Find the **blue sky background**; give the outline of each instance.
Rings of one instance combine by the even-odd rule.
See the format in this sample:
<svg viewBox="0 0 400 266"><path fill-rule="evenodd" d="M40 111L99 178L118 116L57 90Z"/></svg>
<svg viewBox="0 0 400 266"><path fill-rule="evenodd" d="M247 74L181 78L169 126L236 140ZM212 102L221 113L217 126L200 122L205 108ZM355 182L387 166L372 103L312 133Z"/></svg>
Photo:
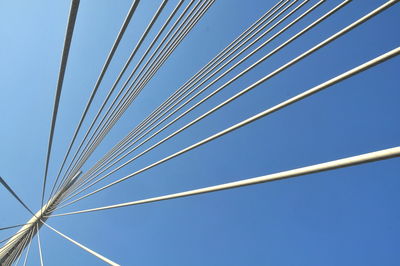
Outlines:
<svg viewBox="0 0 400 266"><path fill-rule="evenodd" d="M105 211L50 219L49 224L74 239L122 265L398 265L400 240L399 184L400 158L275 182L193 197ZM61 212L78 210L130 201L253 177L392 147L399 145L400 128L399 81L400 58L395 58L280 111L67 208ZM0 174L33 210L39 208L51 114L70 2L64 1L0 1ZM97 187L124 176L386 52L399 45L400 5L391 8L240 98L119 171ZM99 147L84 167L84 172L166 98L273 5L277 1L260 1L221 0L216 2L158 72ZM61 100L54 141L49 180L53 181L87 100L132 1L81 1L76 23ZM380 1L353 1L333 16L243 77L171 127L146 147L177 129L385 2ZM141 2L106 75L83 129L87 127L128 56L159 4L158 0ZM99 260L44 227L41 233L45 265L101 265ZM216 84L220 85L341 2L334 0L325 3ZM0 227L23 223L31 216L5 189L0 188ZM176 0L170 1L155 27L159 28L176 4ZM32 246L29 265L39 265L36 240ZM310 0L296 15L272 32L270 36L318 1ZM1 240L10 235L13 231L0 231ZM157 31L152 31L147 40L151 40Z"/></svg>

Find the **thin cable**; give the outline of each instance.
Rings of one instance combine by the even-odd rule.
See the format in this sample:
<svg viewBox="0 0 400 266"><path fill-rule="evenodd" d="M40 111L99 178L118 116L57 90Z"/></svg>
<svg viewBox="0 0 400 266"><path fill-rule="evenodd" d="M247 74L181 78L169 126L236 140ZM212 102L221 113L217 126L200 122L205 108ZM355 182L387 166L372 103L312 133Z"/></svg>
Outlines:
<svg viewBox="0 0 400 266"><path fill-rule="evenodd" d="M191 122L173 133L159 142L136 156L127 162L128 163L141 156L145 153L159 145L177 134L182 131L219 109L228 103L239 97L273 76L281 72L285 69L299 61L305 57L311 54L339 37L367 20L397 2L397 1L390 1L378 8L354 23L335 34L330 37L291 61L268 75L262 79L227 100L206 113ZM81 199L92 194L100 191L110 186L125 180L125 178L118 180L106 186L99 189L94 192L80 198ZM140 172L144 169L137 171ZM105 175L108 176L109 174ZM115 170L112 171L115 172Z"/></svg>
<svg viewBox="0 0 400 266"><path fill-rule="evenodd" d="M152 59L154 55L165 41L168 37L177 24L181 20L183 16L194 2L194 0L192 0L187 6L183 12L166 35L158 46L158 47L151 57ZM123 90L126 85L127 84L124 84L119 92L106 112L106 116L107 115L110 109L114 104L117 99L123 91ZM71 166L77 155L77 153L75 153L75 155L71 162L70 163L63 178L64 179L73 171L69 172ZM103 117L99 124L99 125L103 122L104 118L105 117ZM114 86L112 87L116 86L117 82L114 82ZM89 143L91 141L92 137L89 139ZM97 131L98 130L94 131L97 132Z"/></svg>
<svg viewBox="0 0 400 266"><path fill-rule="evenodd" d="M30 248L32 240L34 233L33 235L33 230L32 232L29 243L27 251L25 257L23 266L27 266L26 265L28 258L30 250Z"/></svg>
<svg viewBox="0 0 400 266"><path fill-rule="evenodd" d="M103 102L99 111L92 122L84 137L80 143L78 148L73 157L72 162L74 161L77 155L82 147L99 116L106 104L111 95L125 72L133 59L152 28L154 24L157 20L161 13L167 3L167 0L163 0L156 12L147 26L145 30L139 40L135 46L135 47L117 78L117 79L113 85L106 98Z"/></svg>
<svg viewBox="0 0 400 266"><path fill-rule="evenodd" d="M153 118L158 112L164 108L166 104L175 99L176 96L180 96L183 88L189 84L203 75L205 71L209 69L214 63L220 60L224 60L227 52L229 52L231 48L238 44L254 30L256 29L259 24L264 22L273 14L270 14L275 8L283 2L282 7L290 0L281 0L269 10L239 36L226 47L216 56L211 60L198 72L190 79L176 91L164 102L153 111L146 119L141 122L138 126L139 127L148 122L148 120ZM131 132L129 135L124 138L124 140L130 137ZM119 143L114 149L120 145ZM269 16L266 18L267 14Z"/></svg>
<svg viewBox="0 0 400 266"><path fill-rule="evenodd" d="M209 137L200 141L177 152L158 161L135 172L98 189L64 205L61 206L57 209L60 209L94 194L121 182L138 174L156 166L178 156L196 148L213 140L225 135L246 125L266 116L297 102L333 85L350 77L357 74L398 55L400 52L400 48L398 47L357 67L354 68L323 83L274 106L236 124ZM266 80L266 77L264 77L246 89L257 86Z"/></svg>
<svg viewBox="0 0 400 266"><path fill-rule="evenodd" d="M49 136L47 153L46 160L44 178L42 191L41 206L43 206L47 178L48 172L49 162L51 154L53 138L57 117L59 103L63 84L65 72L67 64L69 52L73 34L76 19L80 0L72 0L70 10L68 23L65 38L63 52L60 67L57 86L55 95L53 111L51 123L50 135Z"/></svg>
<svg viewBox="0 0 400 266"><path fill-rule="evenodd" d="M10 237L9 237L0 242L1 243L10 239L22 233L26 234L20 238L15 238L13 239L9 242L4 245L1 249L4 249L8 247L6 246L14 245L14 247L12 250L8 250L6 253L7 258L4 261L4 257L0 260L0 264L3 265L10 265L14 262L17 257L22 255L23 249L25 248L26 244L26 240L32 235L32 231L28 231L33 228L31 227L30 227L18 232Z"/></svg>
<svg viewBox="0 0 400 266"><path fill-rule="evenodd" d="M97 92L99 86L111 61L120 42L123 36L138 5L140 0L134 0L120 30L114 43L108 55L105 63L93 89L84 110L77 127L75 130L73 137L70 143L66 154L63 160L63 162L57 175L56 182L54 183L52 191L53 191L62 170L69 154L79 131L88 111L93 100Z"/></svg>
<svg viewBox="0 0 400 266"><path fill-rule="evenodd" d="M176 91L165 101L159 106L147 117L137 126L135 130L131 132L119 143L110 150L94 167L96 167L98 163L102 163L104 159L112 156L116 150L122 146L131 138L132 134L136 134L136 131L140 129L149 121L165 109L165 107L178 97L180 97L182 92L185 87L191 85L193 81L201 80L204 76L204 73L212 67L215 63L219 61L223 62L226 58L226 54L234 47L240 44L242 40L250 34L260 24L266 21L268 15L276 8L285 1L283 5L289 1L287 0L281 0L270 9L261 17L248 28L233 41L227 46L216 56L212 59L199 71L190 79Z"/></svg>
<svg viewBox="0 0 400 266"><path fill-rule="evenodd" d="M136 65L135 69L132 72L132 73L136 71L136 70L146 57L158 40L163 32L182 5L184 2L184 0L180 0L165 22L163 26L160 29L157 34L152 41L139 61ZM111 95L111 93L109 93L104 101L103 105L102 106L96 115L97 116L93 119L97 121L98 116L99 116L103 109L103 106L108 100ZM110 92L114 90L112 88Z"/></svg>
<svg viewBox="0 0 400 266"><path fill-rule="evenodd" d="M272 72L259 81L250 86L238 93L222 103L191 122L157 143L152 146L131 159L122 165L123 166L130 162L131 162L162 143L171 138L180 132L191 126L220 108L244 94L260 84L259 82L263 82L287 68L326 45L330 42L342 35L350 29L346 27L344 32L343 30L333 35L329 38L315 46L299 56L289 62L276 70ZM235 80L242 74L246 72L258 64L258 62L261 62L281 49L286 45L306 32L319 23L324 19L330 16L335 11L339 8L346 4L346 2L343 2L335 8L320 18L279 46L259 60L235 77L226 83L192 107L192 108L200 104L206 100L211 97L223 88L231 83ZM96 183L108 176L113 172L122 167L120 166L98 180L97 179Z"/></svg>
<svg viewBox="0 0 400 266"><path fill-rule="evenodd" d="M64 238L68 240L79 247L83 249L89 253L95 256L101 260L111 265L115 266L119 266L120 265L116 263L107 258L92 250L81 244L55 229L49 225L47 223L43 222L44 225Z"/></svg>
<svg viewBox="0 0 400 266"><path fill-rule="evenodd" d="M0 231L4 230L13 229L11 228L21 227L26 225L29 224L29 223L25 224L21 224L10 226L0 228Z"/></svg>
<svg viewBox="0 0 400 266"><path fill-rule="evenodd" d="M126 99L127 95L131 93L133 85L131 85L124 95L119 101L117 105L114 109L108 119L107 116L114 105L116 101L120 94L115 98L112 104L108 109L106 113L103 117L99 125L90 138L78 160L75 164L74 168L77 169L84 163L79 164L78 161L82 161L81 157L85 157L85 154L92 153L87 150L95 150L90 147L96 147L98 142L99 144L102 139L101 135L102 136L106 136L105 135L111 128L114 123L112 122L119 120L116 118L115 112L120 109L121 102L126 103ZM201 2L199 1L198 3L190 13L188 17L184 21L168 42L166 46L174 39L176 35L181 29L185 24L188 18L192 15L194 10L198 7ZM147 68L142 68L142 69L137 77L134 81L134 83L136 82L142 73L149 73L147 72L142 72ZM131 76L127 80L122 88L125 88L134 73L132 72ZM152 69L153 64L158 61L159 55L157 57L151 66L148 70ZM208 2L203 2L202 7ZM100 133L96 134L101 127ZM138 92L138 90L134 90L134 92ZM75 167L78 163L79 167ZM147 61L150 62L151 58ZM201 10L200 8L197 12ZM104 120L106 122L103 124ZM155 55L155 53L152 54ZM105 119L107 118L107 121Z"/></svg>
<svg viewBox="0 0 400 266"><path fill-rule="evenodd" d="M331 86L350 77L368 69L389 59L396 56L400 53L400 48L398 47L357 67L354 68L323 83L310 89L266 110L255 115L213 135L177 152L141 169L129 175L115 181L109 184L66 204L59 207L62 208L103 190L134 176L151 168L189 151L233 131L238 129L263 117L273 113L292 104L297 102ZM267 75L246 89L251 88L260 84L266 80Z"/></svg>
<svg viewBox="0 0 400 266"><path fill-rule="evenodd" d="M141 37L134 50L131 54L124 67L118 76L107 96L103 102L101 108L97 113L85 135L83 139L80 143L78 148L74 155L73 159L69 165L63 178L64 179L69 175L73 174L73 173L76 168L72 168L71 172L70 169L81 149L89 134L99 117L105 106L128 67L139 48L154 24L158 18L166 3L164 0L158 9L147 27ZM108 114L110 109L114 106L115 102L121 94L126 86L126 85L139 66L155 44L170 21L181 5L182 5L183 1L180 1L177 6L173 11L171 15L166 22L159 31L137 64L131 75L129 76L128 80L122 87L112 103L106 112L106 116ZM93 134L97 132L98 128L104 120L104 116L95 130ZM89 140L89 143L92 139L93 135ZM77 164L75 162L74 166Z"/></svg>
<svg viewBox="0 0 400 266"><path fill-rule="evenodd" d="M254 36L260 32L261 30L267 26L278 17L295 3L297 2L297 0L293 2L278 14L266 24L264 25L254 33L253 33L252 37L249 38L249 40ZM226 56L228 57L234 53L238 48L233 51L229 52L231 53ZM271 30L276 26L278 25L276 23L272 28L271 26ZM230 62L234 59L232 59L228 62ZM290 13L292 14L295 10ZM245 44L248 40L244 43L242 44ZM133 131L134 131L137 129L135 128ZM296 10L299 8L298 6ZM273 15L274 13L270 14ZM287 18L288 16L284 17ZM239 56L238 54L236 57ZM266 34L265 32L264 36ZM303 1L303 3L302 6L304 3ZM276 10L277 11L280 9ZM261 37L258 39L259 40ZM305 2L307 2L306 0ZM168 99L167 100L168 102Z"/></svg>
<svg viewBox="0 0 400 266"><path fill-rule="evenodd" d="M20 204L32 214L35 215L31 210L19 197L3 179L0 175L0 182L14 197L16 199L20 202ZM1 228L0 230L2 230Z"/></svg>
<svg viewBox="0 0 400 266"><path fill-rule="evenodd" d="M139 87L135 89L133 94L128 97L124 102L120 110L115 109L113 113L116 112L116 113L109 121L103 128L105 128L102 133L96 137L94 142L87 148L88 150L85 155L82 163L85 162L88 157L92 153L99 143L105 136L111 128L119 119L129 106L136 97L145 86L155 74L165 61L172 52L183 39L193 26L197 23L200 18L214 1L215 0L211 0L208 4L201 12L191 24L189 28L184 32L174 44L168 53L163 57L162 61L158 63L156 67L139 86ZM77 168L81 167L80 164Z"/></svg>
<svg viewBox="0 0 400 266"><path fill-rule="evenodd" d="M246 60L252 55L258 51L263 47L282 33L297 22L302 18L308 14L317 7L325 1L321 0L281 30L241 60L217 78L210 84L195 95L179 107L169 114L150 129L146 131L143 135L136 139L135 141L128 145L121 151L115 154L110 161L115 159L130 147L137 142L154 129L171 116L182 108L216 82L240 64ZM247 49L256 42L278 25L285 19L303 5L307 1L305 1L290 13L280 20L241 51L233 57L216 71L215 73L193 89L192 88L192 92L198 88L214 75L220 71L224 67L245 51ZM95 175L97 176L114 165L125 157L148 141L174 123L185 115L193 109L191 109L179 116L179 118L174 120L164 127L142 142L123 156L103 170ZM165 111L167 112L170 110L180 102L186 98L184 97L169 108ZM85 184L94 179L95 178L89 178ZM154 123L151 123L147 126L143 128L146 129Z"/></svg>
<svg viewBox="0 0 400 266"><path fill-rule="evenodd" d="M25 228L27 229L23 229L22 231L17 231L17 233L15 235L16 236L23 233L24 232L28 230L29 230L29 228ZM11 235L11 236L6 238L6 239L1 240L0 243L3 243L8 240L14 237L14 235ZM3 248L11 243L7 243L1 248ZM15 241L11 242L12 243Z"/></svg>
<svg viewBox="0 0 400 266"><path fill-rule="evenodd" d="M119 169L123 166L135 159L138 157L135 157L124 164L120 167L119 167L112 172L103 177L99 180L98 180L94 183L89 186L89 187L95 184L96 183L109 175ZM172 123L170 123L168 125L164 127L160 130L155 133L156 134L158 134L161 130L166 129L164 128L168 126ZM153 146L144 152L139 155L140 156L151 149L155 147ZM83 191L82 190L73 195L74 196L79 193ZM311 9L315 8L318 4L311 8ZM159 143L154 146L160 145L159 144L161 143ZM177 120L175 120L171 122L173 123L174 122ZM148 141L149 139L149 138L145 140ZM181 116L177 118L178 120ZM141 145L144 143L142 142L140 145ZM154 134L151 136L154 137ZM84 189L83 190L84 190L88 188L88 187ZM70 196L68 199L71 198ZM65 199L63 202L66 201ZM129 151L132 152L132 151L133 150ZM137 148L136 146L135 149ZM309 9L308 11L310 11ZM305 15L304 13L303 15ZM189 109L188 111L190 111ZM104 172L103 170L102 172Z"/></svg>
<svg viewBox="0 0 400 266"><path fill-rule="evenodd" d="M37 229L37 233L38 247L40 260L41 266L43 266L43 260L42 251L40 238L40 234L38 224L36 225Z"/></svg>
<svg viewBox="0 0 400 266"><path fill-rule="evenodd" d="M324 0L320 1L298 17L273 36L266 41L260 46L221 75L205 88L203 89L183 104L160 121L139 138L138 138L132 143L127 146L120 152L113 156L113 160L114 159L125 151L130 147L137 142L163 122L186 105L196 97L224 76L259 50L264 46L274 39L309 13L317 7L324 2ZM191 108L191 109L172 121L152 135L138 145L116 161L94 176L90 177L89 174L87 179L83 184L78 187L79 188L91 181L96 177L111 167L151 139L181 118L189 112L195 108ZM270 28L256 39L248 45L217 70L214 74L205 80L200 84L191 91L193 91L198 88L219 71L242 53L266 34L278 25L299 8L307 2L305 1L297 7L290 13L276 23ZM61 202L64 202L82 192L88 188L83 189L71 196L66 198ZM186 96L177 102L165 111L167 112L177 105L180 101L184 100ZM146 129L153 124L152 123L143 128ZM233 53L236 49L232 51Z"/></svg>
<svg viewBox="0 0 400 266"><path fill-rule="evenodd" d="M161 65L162 61L159 66L155 69L151 75L155 75L154 74ZM149 77L144 83L142 87L149 81L151 77ZM173 51L169 52L169 54L167 56L172 52ZM201 12L203 13L206 11ZM121 110L120 112L122 112ZM101 137L103 137L102 135ZM92 152L91 150L90 152Z"/></svg>
<svg viewBox="0 0 400 266"><path fill-rule="evenodd" d="M103 132L95 138L95 142L93 142L91 146L86 146L85 150L84 148L84 153L81 154L80 158L85 158L84 160L78 159L78 160L75 164L74 169L79 169L81 166L86 160L97 146L105 135L111 128L119 118L122 115L123 111L120 111L117 116L109 123L104 125L102 130ZM202 5L206 7L204 7L194 21L192 21L190 28L185 31L184 35L179 39L181 40L188 32L210 6L214 1L214 0L207 2L207 5ZM142 87L148 82L152 75L154 75L157 70L161 65L163 63L160 63L157 67L150 75L148 79L147 79ZM125 104L126 108L124 110L129 106L132 101L133 101L134 97L131 97L129 101L131 102ZM136 96L140 91L141 90L136 90ZM81 161L82 161L80 165L76 166L80 160ZM166 58L162 61L165 62ZM94 135L91 136L94 137ZM89 155L84 155L87 154Z"/></svg>
<svg viewBox="0 0 400 266"><path fill-rule="evenodd" d="M30 236L32 232L29 232L29 234L27 234L21 242L20 248L19 249L16 253L16 257L12 260L15 261L16 261L16 264L14 265L18 265L21 257L23 253L24 248L25 249L27 242L28 241Z"/></svg>
<svg viewBox="0 0 400 266"><path fill-rule="evenodd" d="M2 263L3 263L6 265L11 265L18 257L20 253L21 249L23 245L23 243L27 237L27 235L24 235L23 238L20 239L16 245L15 248L10 251L7 255L8 256L6 260L1 262Z"/></svg>
<svg viewBox="0 0 400 266"><path fill-rule="evenodd" d="M18 265L21 257L22 257L23 251L25 249L26 245L31 237L32 233L32 230L27 237L26 239L25 239L20 251L19 250L19 255L16 261L16 264L14 265Z"/></svg>

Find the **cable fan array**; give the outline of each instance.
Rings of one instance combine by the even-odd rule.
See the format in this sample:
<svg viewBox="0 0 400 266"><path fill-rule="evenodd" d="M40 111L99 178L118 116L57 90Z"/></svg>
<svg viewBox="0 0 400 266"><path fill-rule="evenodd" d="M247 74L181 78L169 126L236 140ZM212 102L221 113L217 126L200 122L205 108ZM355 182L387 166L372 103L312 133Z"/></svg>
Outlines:
<svg viewBox="0 0 400 266"><path fill-rule="evenodd" d="M27 224L5 227L1 230L22 227L17 233L2 241L7 243L0 249L0 265L18 265L23 251L27 248L24 264L26 264L32 239L37 234L40 248L39 228L44 226L102 260L112 265L118 264L79 243L47 224L46 220L52 217L66 216L125 207L219 191L336 169L400 156L400 147L394 147L275 173L207 187L117 204L56 214L52 213L102 192L148 170L167 162L236 130L312 96L360 73L366 71L399 55L400 47L395 48L335 76L298 94L158 160L150 163L140 169L96 189L94 186L106 181L112 175L118 175L120 170L144 155L156 149L182 132L224 107L325 47L396 4L398 0L388 1L319 42L262 77L158 141L152 143L157 137L171 129L204 103L215 98L218 94L274 55L278 55L289 45L326 21L332 20L336 13L345 8L352 0L344 0L258 58L257 53L273 44L308 16L326 4L326 0L281 0L245 30L139 123L123 138L99 159L95 164L88 166L86 163L105 138L142 91L179 45L212 6L215 0L180 0L162 22L160 28L154 29L169 1L163 0L149 22L91 121L87 121L87 115L110 64L130 22L135 19L135 12L139 4L138 0L133 2L108 55L90 95L55 177L50 181L48 174L58 110L73 32L79 6L79 0L72 0L55 97L49 137L41 201L43 206ZM78 141L79 134L85 121L90 123L82 138ZM233 71L256 58L255 62L238 73ZM122 80L132 62L136 62L127 78ZM143 53L138 52L144 44L148 44ZM150 31L156 31L154 37L149 38ZM228 81L223 80L233 74ZM139 152L147 144L151 145ZM41 264L43 260L40 252ZM20 202L23 202L13 193Z"/></svg>

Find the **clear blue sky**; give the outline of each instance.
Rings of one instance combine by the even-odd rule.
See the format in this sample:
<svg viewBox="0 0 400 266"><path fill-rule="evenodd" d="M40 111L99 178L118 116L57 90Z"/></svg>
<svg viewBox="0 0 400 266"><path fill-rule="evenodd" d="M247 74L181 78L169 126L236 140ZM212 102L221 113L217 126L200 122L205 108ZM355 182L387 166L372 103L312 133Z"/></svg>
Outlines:
<svg viewBox="0 0 400 266"><path fill-rule="evenodd" d="M113 210L50 219L49 224L74 239L123 265L399 265L400 213L399 208L400 158L291 179L199 196ZM399 81L400 57L387 62L197 149L65 209L71 211L130 201L248 178L397 146L400 142L400 98ZM33 210L39 208L51 114L70 1L3 1L0 5L0 174ZM391 8L212 115L110 177L103 185L143 167L390 50L399 45L400 5ZM83 172L165 99L277 1L218 0L158 72L84 167ZM81 0L62 94L50 168L49 180L53 180L88 97L132 1ZM157 140L193 119L385 2L386 1L354 1L310 32L233 84L172 127ZM89 115L91 119L99 105L160 2L142 0L106 76ZM41 233L45 265L101 265L100 261L44 227ZM328 1L220 82L227 80L342 1ZM31 215L4 189L0 188L0 227L24 223ZM39 265L37 245L34 241L28 265ZM158 28L178 1L172 0L155 26ZM1 240L14 231L0 231ZM311 0L298 14L318 1Z"/></svg>

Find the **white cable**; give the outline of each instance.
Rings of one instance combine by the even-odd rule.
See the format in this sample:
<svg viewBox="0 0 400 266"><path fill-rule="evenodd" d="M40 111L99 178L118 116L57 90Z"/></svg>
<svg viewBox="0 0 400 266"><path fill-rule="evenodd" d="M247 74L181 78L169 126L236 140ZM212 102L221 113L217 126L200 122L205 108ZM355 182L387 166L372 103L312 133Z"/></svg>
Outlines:
<svg viewBox="0 0 400 266"><path fill-rule="evenodd" d="M73 33L77 15L79 6L80 0L72 0L71 3L68 22L65 37L63 50L58 77L58 79L54 102L53 110L47 149L45 167L45 171L43 181L42 193L41 200L41 205L43 205L44 198L45 194L49 163L52 149L53 138L55 129L58 111L59 104L61 95L65 72L66 70L69 52L72 40Z"/></svg>
<svg viewBox="0 0 400 266"><path fill-rule="evenodd" d="M75 170L80 168L83 163L79 163L86 160L81 158L88 152L89 143L92 143L93 138L97 132L99 128L100 124L104 123L104 120L115 103L135 71L133 71L128 79L124 84L118 94L113 101L103 117L99 123L99 125L92 135L89 139L88 142L75 163L72 164L78 154L76 153L65 174L64 178L75 171ZM155 55L165 41L172 32L175 27L183 17L183 16L194 1L191 1L177 20L163 39L151 56L147 61L144 67L141 71L139 76L145 68ZM181 28L186 23L187 17L182 24L174 34L172 38L174 38L175 35ZM202 2L198 2L188 16L189 17L198 6ZM167 42L167 46L172 39ZM105 128L103 124L102 130ZM162 51L165 49L163 47ZM157 56L156 60L159 58Z"/></svg>
<svg viewBox="0 0 400 266"><path fill-rule="evenodd" d="M76 127L75 131L63 160L62 164L57 175L56 180L53 186L52 191L53 192L58 180L62 170L68 157L74 142L79 132L83 122L89 109L94 98L106 72L110 63L128 26L130 22L132 17L135 12L140 0L134 0L123 23L111 49L103 66L100 74L92 91L88 101L83 112L77 127Z"/></svg>
<svg viewBox="0 0 400 266"><path fill-rule="evenodd" d="M38 248L39 252L40 262L41 266L43 266L43 260L42 251L40 238L40 234L38 224L36 224L37 232Z"/></svg>
<svg viewBox="0 0 400 266"><path fill-rule="evenodd" d="M206 5L205 4L198 14L195 19L191 23L188 29L180 35L179 39L174 43L174 45L158 64L155 69L153 69L151 73L147 75L147 80L142 81L141 85L138 89L134 91L134 94L130 95L128 99L124 103L122 109L119 110L112 120L108 120L107 124L103 125L102 131L103 132L96 136L94 142L90 145L86 147L73 168L74 169L79 169L91 154L97 146L107 133L120 117L123 113L128 107L138 94L150 80L172 52L180 42L204 14L207 10L214 2L214 0L210 0Z"/></svg>
<svg viewBox="0 0 400 266"><path fill-rule="evenodd" d="M46 223L43 222L44 225L64 238L68 240L79 247L83 249L89 253L95 256L105 262L109 264L114 266L118 266L119 264L116 263L107 258L92 250L81 244L55 229Z"/></svg>
<svg viewBox="0 0 400 266"><path fill-rule="evenodd" d="M159 118L154 118L164 111L166 107L171 105L176 99L186 92L188 86L192 86L209 74L211 70L220 64L228 58L227 53L232 51L231 50L238 45L242 46L241 42L246 38L263 23L269 19L276 11L276 10L272 13L271 12L275 9L282 4L282 6L277 9L278 10L289 1L287 0L280 0L277 4L270 9L262 16L227 46L216 56L212 59L200 70L191 78L177 90L171 95L159 106L138 125L128 135L124 137L122 141L113 147L110 151L105 154L103 158L96 163L92 168L96 167L108 158L112 156L115 152L123 147L130 138L140 130L150 121ZM254 35L246 41L247 43Z"/></svg>
<svg viewBox="0 0 400 266"><path fill-rule="evenodd" d="M223 184L173 194L141 200L118 204L96 208L60 214L51 215L50 217L56 217L105 210L130 206L172 199L176 198L185 197L218 191L235 188L257 184L268 182L310 174L336 169L370 162L392 158L400 156L400 146L392 148L386 149L364 154L323 163L272 174Z"/></svg>
<svg viewBox="0 0 400 266"><path fill-rule="evenodd" d="M236 67L258 51L274 39L305 16L310 12L323 3L324 0L317 3L294 20L259 46L249 54L247 55L219 76L204 88L198 92L184 103L177 108L149 129L142 135L133 142L127 146L121 151L115 154L112 158L113 160L120 155L130 147L144 137L150 132L171 116L178 111L220 79ZM98 176L123 159L131 153L150 140L170 126L194 109L206 100L211 97L207 96L205 100L204 99L190 108L167 124L130 150L116 161L110 164L100 171L96 170L93 174L87 175L87 180L77 187L80 188ZM62 202L66 201L87 189L105 177L104 175L103 177L89 185L63 200ZM321 18L317 20L318 23L343 6L350 1L346 1L329 12ZM233 78L236 79L243 75L261 62L260 60ZM131 160L128 161L108 174L107 176L113 173L133 161ZM217 73L232 60L235 58L233 57L216 71L213 75ZM239 55L242 53L255 42L258 38L237 54ZM229 82L217 89L217 92L221 91ZM193 91L200 87L206 80L191 90ZM282 22L282 19L271 27L272 28ZM312 25L313 27L317 24L315 21ZM296 8L303 6L304 2ZM263 61L267 59L267 57L263 57ZM173 107L179 103L179 101L172 106ZM305 33L304 29L301 33ZM296 9L292 10L296 12ZM306 28L310 29L310 26ZM215 95L215 91L214 93L211 95ZM150 150L149 148L146 152Z"/></svg>
<svg viewBox="0 0 400 266"><path fill-rule="evenodd" d="M24 266L26 265L30 250L30 248L32 240L34 233L33 235L33 231L32 229L32 233L30 238L28 247L25 257L23 266Z"/></svg>
<svg viewBox="0 0 400 266"><path fill-rule="evenodd" d="M363 64L350 70L327 81L289 99L259 113L209 137L198 142L175 153L164 158L137 171L113 182L66 204L59 207L62 208L103 190L121 182L147 170L178 156L198 147L222 136L228 133L240 128L261 118L277 111L310 96L339 82L344 80L365 70L396 56L400 53L400 46L390 51ZM242 91L242 92L258 85L265 81L268 76L266 76ZM222 103L200 117L206 115L212 111L217 109L224 103ZM240 92L231 98L238 97L242 94Z"/></svg>

